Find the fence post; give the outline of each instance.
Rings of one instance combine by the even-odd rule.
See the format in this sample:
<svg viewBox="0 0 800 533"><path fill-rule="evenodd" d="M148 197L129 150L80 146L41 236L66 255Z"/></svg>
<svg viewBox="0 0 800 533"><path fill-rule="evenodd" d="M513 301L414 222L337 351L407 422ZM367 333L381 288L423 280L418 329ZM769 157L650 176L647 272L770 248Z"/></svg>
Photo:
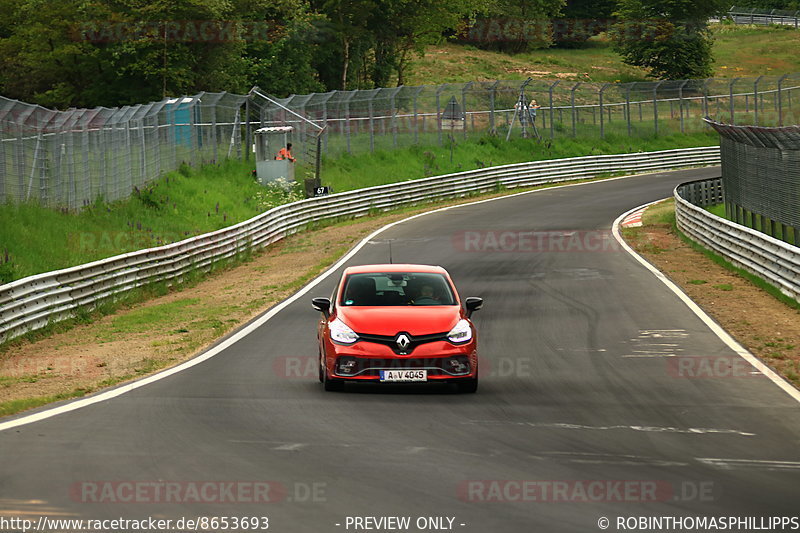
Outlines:
<svg viewBox="0 0 800 533"><path fill-rule="evenodd" d="M445 85L442 85L437 88L436 93L436 102L437 124L438 138L438 142L441 147L442 144L442 122L441 118L440 97L441 93L444 89Z"/></svg>
<svg viewBox="0 0 800 533"><path fill-rule="evenodd" d="M730 124L734 125L736 124L735 115L734 92L734 84L741 78L734 78L729 85L729 104L730 120Z"/></svg>
<svg viewBox="0 0 800 533"><path fill-rule="evenodd" d="M609 83L605 83L600 89L599 94L599 105L600 127L600 139L604 138L604 103L603 99L604 95L604 91L611 85Z"/></svg>
<svg viewBox="0 0 800 533"><path fill-rule="evenodd" d="M790 75L785 74L777 81L777 98L778 110L779 126L783 126L783 116L782 93L782 85L784 80Z"/></svg>
<svg viewBox="0 0 800 533"><path fill-rule="evenodd" d="M760 81L764 76L758 76L754 82L754 111L755 115L754 118L754 122L755 126L759 126L759 102L758 85Z"/></svg>
<svg viewBox="0 0 800 533"><path fill-rule="evenodd" d="M322 104L322 115L324 142L324 146L327 153L328 137L328 102L338 91L334 90L329 92L327 97L323 99ZM318 149L322 149L322 144L318 142Z"/></svg>
<svg viewBox="0 0 800 533"><path fill-rule="evenodd" d="M577 88L581 85L581 82L577 82L572 88L570 97L572 118L572 136L576 137L577 133L577 129L576 127L577 121L575 103L575 92Z"/></svg>
<svg viewBox="0 0 800 533"><path fill-rule="evenodd" d="M463 135L464 139L467 139L467 98L466 94L468 90L470 90L474 82L470 81L465 84L462 88L462 114L464 126L463 129Z"/></svg>
<svg viewBox="0 0 800 533"><path fill-rule="evenodd" d="M418 134L418 97L419 93L423 90L424 86L419 86L413 95L413 122L414 140L414 144L418 144L419 137Z"/></svg>
<svg viewBox="0 0 800 533"><path fill-rule="evenodd" d="M402 87L401 86L394 89L391 93L389 98L390 114L390 127L392 131L393 147L397 148L397 137L396 116L395 101L395 97Z"/></svg>
<svg viewBox="0 0 800 533"><path fill-rule="evenodd" d="M550 132L550 138L554 140L554 115L553 96L553 92L555 88L560 82L560 80L556 80L548 89L549 97L549 108L550 122L549 126Z"/></svg>
<svg viewBox="0 0 800 533"><path fill-rule="evenodd" d="M702 88L703 94L703 113L702 111L704 117L708 117L709 115L708 88L708 83L712 78L707 78L709 79L704 80ZM709 127L706 122L706 127Z"/></svg>
<svg viewBox="0 0 800 533"><path fill-rule="evenodd" d="M496 127L495 116L495 109L496 89L499 83L501 83L497 79L494 84L489 87L490 95L490 127L489 132L491 136L497 133Z"/></svg>
<svg viewBox="0 0 800 533"><path fill-rule="evenodd" d="M347 152L351 154L351 128L350 105L350 101L353 97L355 95L355 91L349 91L347 95L344 100L345 106L345 115L346 137L346 142Z"/></svg>
<svg viewBox="0 0 800 533"><path fill-rule="evenodd" d="M681 133L684 133L684 127L683 104L683 87L687 84L689 80L684 80L682 84L680 85L678 90L679 92L679 107L680 125L680 129Z"/></svg>
<svg viewBox="0 0 800 533"><path fill-rule="evenodd" d="M630 106L630 95L632 87L632 83L628 83L626 87L626 91L625 96L626 100L625 105L626 114L627 130L628 136L631 136L632 132L632 126Z"/></svg>
<svg viewBox="0 0 800 533"><path fill-rule="evenodd" d="M664 81L664 80L654 83L653 92L653 99L654 121L654 132L657 137L659 130L658 125L659 117L658 112L657 95L657 91L659 87Z"/></svg>
<svg viewBox="0 0 800 533"><path fill-rule="evenodd" d="M250 114L250 103L252 96L248 95L245 101L245 144L244 157L245 161L249 161L250 157L251 147L251 137Z"/></svg>
<svg viewBox="0 0 800 533"><path fill-rule="evenodd" d="M374 139L375 135L374 126L374 108L373 104L377 91L380 89L373 91L369 98L368 103L369 123L370 145L370 153L374 152Z"/></svg>

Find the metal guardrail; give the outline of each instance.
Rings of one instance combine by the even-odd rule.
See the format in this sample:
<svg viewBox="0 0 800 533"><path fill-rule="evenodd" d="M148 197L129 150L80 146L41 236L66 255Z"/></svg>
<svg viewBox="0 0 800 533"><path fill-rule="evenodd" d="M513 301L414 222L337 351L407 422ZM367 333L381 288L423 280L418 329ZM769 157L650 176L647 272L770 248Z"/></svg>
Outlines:
<svg viewBox="0 0 800 533"><path fill-rule="evenodd" d="M99 302L145 285L161 281L174 282L192 270L207 270L216 262L232 257L249 249L261 248L300 230L311 223L343 217L359 217L376 210L382 210L508 188L526 187L549 183L596 177L607 173L638 172L719 164L719 147L703 147L644 153L592 156L507 165L373 187L300 201L276 207L251 219L227 228L160 247L142 250L62 270L35 275L0 286L0 342L73 316L78 308L91 308Z"/></svg>
<svg viewBox="0 0 800 533"><path fill-rule="evenodd" d="M755 8L746 8L734 6L727 12L727 18L736 24L763 25L788 25L796 28L800 27L800 11L794 10L765 9Z"/></svg>
<svg viewBox="0 0 800 533"><path fill-rule="evenodd" d="M727 220L705 210L702 206L723 202L721 177L716 179L690 182L679 185L674 191L677 227L689 237L719 254L732 263L762 278L779 288L786 295L800 302L800 248L787 243L760 232Z"/></svg>

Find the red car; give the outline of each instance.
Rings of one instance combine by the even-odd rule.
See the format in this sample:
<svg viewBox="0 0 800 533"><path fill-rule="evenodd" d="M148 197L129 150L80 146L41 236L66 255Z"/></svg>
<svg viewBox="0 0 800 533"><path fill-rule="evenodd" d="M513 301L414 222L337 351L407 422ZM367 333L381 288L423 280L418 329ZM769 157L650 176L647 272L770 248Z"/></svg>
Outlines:
<svg viewBox="0 0 800 533"><path fill-rule="evenodd" d="M326 391L342 390L346 382L402 383L407 382L454 382L462 392L476 392L478 384L477 334L469 316L483 304L481 298L467 298L462 302L448 273L442 267L410 264L385 264L349 267L345 271L331 298L314 298L311 305L323 314L318 325L320 364L319 377Z"/></svg>

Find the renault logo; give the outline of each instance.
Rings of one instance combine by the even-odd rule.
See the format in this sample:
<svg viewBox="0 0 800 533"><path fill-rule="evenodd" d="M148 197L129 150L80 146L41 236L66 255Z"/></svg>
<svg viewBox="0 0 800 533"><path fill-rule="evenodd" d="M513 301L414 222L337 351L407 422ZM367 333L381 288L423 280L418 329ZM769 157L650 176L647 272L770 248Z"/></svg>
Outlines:
<svg viewBox="0 0 800 533"><path fill-rule="evenodd" d="M396 342L401 351L406 351L409 346L410 346L411 342L407 335L403 334L402 334L397 337Z"/></svg>

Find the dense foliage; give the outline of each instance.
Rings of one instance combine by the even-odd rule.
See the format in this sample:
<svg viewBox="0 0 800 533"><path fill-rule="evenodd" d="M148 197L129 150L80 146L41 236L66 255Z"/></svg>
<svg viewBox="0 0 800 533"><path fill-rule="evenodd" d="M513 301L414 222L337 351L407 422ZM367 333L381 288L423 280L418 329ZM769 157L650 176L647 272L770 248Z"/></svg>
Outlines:
<svg viewBox="0 0 800 533"><path fill-rule="evenodd" d="M657 78L692 78L710 76L712 59L708 17L729 6L716 0L455 0L0 0L0 95L55 108L127 105L203 91L246 93L254 84L277 96L334 90L365 89L406 83L410 59L430 45L452 36L480 46L512 53L556 45L568 47L583 45L588 38L611 27L616 49L627 64L645 67ZM796 7L800 0L750 0L738 3L780 8Z"/></svg>
<svg viewBox="0 0 800 533"><path fill-rule="evenodd" d="M626 63L648 69L653 77L664 79L708 78L712 73L712 38L708 25L709 18L725 11L729 7L720 0L709 0L701 2L694 0L618 0L618 8L615 14L619 20L612 32L616 50Z"/></svg>

